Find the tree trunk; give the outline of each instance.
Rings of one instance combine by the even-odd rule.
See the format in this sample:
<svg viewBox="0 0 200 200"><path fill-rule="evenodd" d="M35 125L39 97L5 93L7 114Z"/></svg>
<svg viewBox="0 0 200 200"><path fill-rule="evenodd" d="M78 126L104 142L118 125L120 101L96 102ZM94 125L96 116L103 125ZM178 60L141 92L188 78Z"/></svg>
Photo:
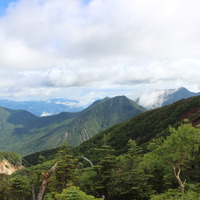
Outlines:
<svg viewBox="0 0 200 200"><path fill-rule="evenodd" d="M174 174L178 182L181 189L181 192L184 193L185 191L185 186L186 180L184 181L182 181L180 177L181 169L179 165L177 166L175 166L172 164Z"/></svg>
<svg viewBox="0 0 200 200"><path fill-rule="evenodd" d="M32 200L35 200L35 188L33 183L32 186Z"/></svg>
<svg viewBox="0 0 200 200"><path fill-rule="evenodd" d="M57 165L57 162L52 168L45 173L43 175L43 180L39 191L37 200L42 200L46 187L48 183L48 180L52 174L55 170Z"/></svg>

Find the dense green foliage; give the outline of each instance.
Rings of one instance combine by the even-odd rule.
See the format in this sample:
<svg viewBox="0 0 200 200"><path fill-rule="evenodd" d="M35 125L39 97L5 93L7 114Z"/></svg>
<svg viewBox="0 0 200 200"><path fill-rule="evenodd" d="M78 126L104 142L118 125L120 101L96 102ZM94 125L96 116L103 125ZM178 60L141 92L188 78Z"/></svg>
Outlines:
<svg viewBox="0 0 200 200"><path fill-rule="evenodd" d="M21 198L30 199L33 185L37 195L42 179L42 173L46 172L55 162L59 162L55 172L50 178L44 199L55 200L63 199L90 200L104 196L110 200L132 200L136 199L140 200L151 199L172 199L175 197L178 199L185 199L199 198L198 187L200 175L194 179L191 175L191 171L199 171L200 162L193 163L189 161L195 160L200 161L197 154L200 143L200 129L192 127L190 124L183 124L177 129L170 128L169 132L172 133L165 139L155 140L150 143L149 148L152 151L146 154L142 154L142 150L133 140L129 140L127 146L128 152L115 157L115 151L107 143L108 139L104 136L104 143L98 148L92 149L98 153L98 162L93 166L87 166L81 157L75 158L67 145L63 146L56 154L52 161L45 162L44 158L40 159L41 164L25 169L19 171L10 177L6 176L0 176L0 180L3 184L0 187L0 191L2 191L2 200L7 199L16 200ZM186 192L182 194L178 191L179 187L173 175L173 170L170 170L171 166L165 160L172 160L175 164L181 162L182 176L187 178ZM155 186L158 181L162 191L157 190ZM162 194L154 195L159 192L166 192ZM193 145L194 141L197 146Z"/></svg>
<svg viewBox="0 0 200 200"><path fill-rule="evenodd" d="M72 146L76 146L89 139L96 134L115 124L131 118L136 115L144 111L144 109L129 99L123 96L112 98L106 98L96 102L81 112L73 113L61 113L57 115L45 117L37 117L30 113L22 110L16 111L4 108L0 108L0 134L1 138L0 143L0 150L5 151L10 151L26 155L43 150L55 148L65 143L66 142Z"/></svg>
<svg viewBox="0 0 200 200"><path fill-rule="evenodd" d="M200 168L200 160L199 156L200 146L200 126L195 127L185 122L177 128L169 128L170 135L166 138L161 137L154 140L148 146L149 152L144 154L141 147L140 148L134 140L129 140L127 144L127 152L117 156L115 151L108 143L108 138L104 135L103 144L98 148L94 148L98 155L96 164L93 165L83 159L80 155L74 156L69 146L65 145L60 148L55 155L53 160L49 161L45 161L45 157L41 157L38 165L33 166L20 170L9 177L4 175L0 175L0 192L0 199L5 200L32 199L33 191L37 195L41 186L41 182L44 178L44 174L57 162L58 163L55 171L49 178L47 187L45 191L44 200L96 200L103 197L107 200L146 200L183 199L191 200L200 198L200 175L198 172ZM177 166L176 173L180 167L179 177L184 185L184 191L173 170ZM187 181L182 180L187 179Z"/></svg>
<svg viewBox="0 0 200 200"><path fill-rule="evenodd" d="M184 181L181 175L182 169L189 161L194 159L198 153L200 149L200 125L195 128L190 124L182 124L177 130L173 128L169 128L170 135L164 140L161 138L156 139L149 144L149 148L151 152L146 154L145 156L145 160L147 160L149 164L152 163L158 167L159 165L161 166L165 164L171 167L171 171L173 171L173 175L180 187L183 194L185 192L186 178Z"/></svg>
<svg viewBox="0 0 200 200"><path fill-rule="evenodd" d="M58 151L60 147L58 147L53 149L47 150L46 150L34 153L23 157L23 165L27 167L31 166L32 165L36 165L40 162L40 158L43 157L44 157L46 161L53 160L55 155Z"/></svg>
<svg viewBox="0 0 200 200"><path fill-rule="evenodd" d="M173 190L172 189L165 192L165 193L154 195L151 197L151 200L200 200L200 194L199 192L190 190L184 193L179 192L181 191Z"/></svg>
<svg viewBox="0 0 200 200"><path fill-rule="evenodd" d="M97 200L99 199L92 197L94 196L88 195L82 191L80 191L80 189L78 187L72 186L68 188L63 190L61 194L58 194L55 196L56 200Z"/></svg>

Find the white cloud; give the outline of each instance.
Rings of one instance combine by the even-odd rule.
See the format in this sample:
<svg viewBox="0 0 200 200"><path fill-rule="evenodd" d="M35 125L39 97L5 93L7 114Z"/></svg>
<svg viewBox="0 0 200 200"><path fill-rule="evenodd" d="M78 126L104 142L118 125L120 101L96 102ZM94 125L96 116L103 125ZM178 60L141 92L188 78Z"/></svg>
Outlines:
<svg viewBox="0 0 200 200"><path fill-rule="evenodd" d="M40 117L44 117L53 115L53 113L49 113L44 111L44 113L43 111Z"/></svg>
<svg viewBox="0 0 200 200"><path fill-rule="evenodd" d="M199 0L170 0L166 1L158 0L108 0L92 0L86 4L79 0L19 0L8 7L6 15L0 18L0 77L0 85L1 95L8 96L15 93L15 97L24 95L41 97L57 95L64 91L69 91L73 88L88 91L94 91L98 89L107 90L123 90L151 88L173 88L183 86L195 90L199 90L200 81L197 75L200 71L199 65L200 33L199 9L200 4ZM71 92L71 98L75 95Z"/></svg>
<svg viewBox="0 0 200 200"><path fill-rule="evenodd" d="M16 4L12 4L8 10L8 15L4 17L1 21L2 28L6 35L17 40L22 40L29 47L36 49L40 52L52 53L53 52L64 58L77 59L77 57L97 58L127 55L136 59L149 58L182 57L186 55L190 55L194 56L198 53L199 41L198 37L200 32L198 19L199 15L198 7L199 1L190 1L170 0L166 2L158 0L148 1L140 0L111 0L107 1L103 0L94 0L88 5L82 5L79 0L59 0L61 1L53 0L28 0L19 0Z"/></svg>
<svg viewBox="0 0 200 200"><path fill-rule="evenodd" d="M169 90L159 90L149 91L151 90L143 92L139 98L139 104L146 108L151 109L157 107L161 107L163 102L164 102L165 98L166 95L171 94L176 91L173 89Z"/></svg>

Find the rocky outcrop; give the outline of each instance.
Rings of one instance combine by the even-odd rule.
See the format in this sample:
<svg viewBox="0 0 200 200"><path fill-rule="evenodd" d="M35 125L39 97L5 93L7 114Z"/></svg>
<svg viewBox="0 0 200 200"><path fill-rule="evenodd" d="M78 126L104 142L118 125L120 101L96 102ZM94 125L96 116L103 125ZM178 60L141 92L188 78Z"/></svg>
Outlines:
<svg viewBox="0 0 200 200"><path fill-rule="evenodd" d="M2 160L0 163L0 174L5 174L10 175L14 172L23 168L23 166L15 166L11 164L6 160Z"/></svg>

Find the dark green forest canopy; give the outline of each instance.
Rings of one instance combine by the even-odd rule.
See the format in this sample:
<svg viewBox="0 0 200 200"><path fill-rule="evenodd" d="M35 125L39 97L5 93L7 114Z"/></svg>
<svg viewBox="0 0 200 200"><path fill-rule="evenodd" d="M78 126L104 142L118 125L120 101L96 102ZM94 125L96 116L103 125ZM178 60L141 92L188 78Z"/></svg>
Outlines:
<svg viewBox="0 0 200 200"><path fill-rule="evenodd" d="M108 139L104 134L102 145L92 149L97 152L96 157L96 161L93 166L84 164L84 160L80 156L74 155L68 145L58 149L56 155L54 151L53 159L47 162L45 158L40 155L37 165L22 169L15 173L10 177L0 176L0 180L7 184L0 184L0 190L5 198L9 198L12 200L19 200L21 196L26 199L31 198L32 190L31 185L34 185L35 192L38 194L41 183L45 176L43 175L57 162L57 168L49 179L49 183L44 194L44 199L56 200L60 200L64 198L71 200L77 199L80 194L83 198L81 200L100 198L104 196L109 200L139 200L178 199L182 200L184 199L191 200L200 198L199 189L199 181L200 176L199 172L200 166L199 150L200 144L200 126L196 127L184 120L178 128L168 128L170 135L165 138L161 137L152 140L148 146L149 152L144 154L141 147L133 140L129 140L127 145L127 152L117 156L115 150L107 143ZM184 186L184 190L180 190L179 177ZM176 174L173 174L172 166L177 167ZM182 169L179 175L178 168ZM183 181L187 178L187 184Z"/></svg>

